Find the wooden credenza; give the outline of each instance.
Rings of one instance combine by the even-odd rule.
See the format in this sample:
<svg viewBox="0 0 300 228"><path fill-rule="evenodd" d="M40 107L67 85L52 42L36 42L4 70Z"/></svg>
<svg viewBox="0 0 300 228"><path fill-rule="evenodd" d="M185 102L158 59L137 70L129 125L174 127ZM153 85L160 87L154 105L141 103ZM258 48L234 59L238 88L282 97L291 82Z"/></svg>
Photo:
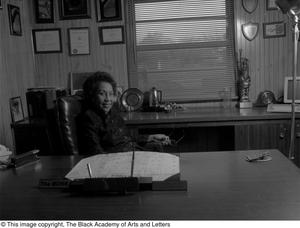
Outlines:
<svg viewBox="0 0 300 228"><path fill-rule="evenodd" d="M266 149L279 149L283 154L288 155L290 138L291 118L291 113L273 113L267 112L265 107L261 108L243 109L233 108L227 109L216 107L206 108L188 108L174 112L167 113L161 112L157 113L149 112L136 112L124 113L124 118L127 125L134 133L155 133L162 132L168 134L177 139L184 134L184 138L178 145L179 152L235 150ZM299 114L297 114L295 147L295 163L300 166L299 158L300 150L300 123Z"/></svg>

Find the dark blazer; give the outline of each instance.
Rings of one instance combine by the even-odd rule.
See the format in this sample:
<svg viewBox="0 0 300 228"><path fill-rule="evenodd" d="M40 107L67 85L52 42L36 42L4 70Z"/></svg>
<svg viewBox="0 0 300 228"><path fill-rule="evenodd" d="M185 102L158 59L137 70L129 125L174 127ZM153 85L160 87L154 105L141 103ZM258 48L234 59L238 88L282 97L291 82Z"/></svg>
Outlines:
<svg viewBox="0 0 300 228"><path fill-rule="evenodd" d="M119 111L117 107L113 106L109 113L105 114L102 110L98 109L98 110L90 108L85 111L80 115L78 120L79 132L79 142L81 154L90 155L102 153L106 153L127 151L131 151L134 147L140 149L138 145L144 146L147 142L147 136L143 135L133 139L130 134Z"/></svg>

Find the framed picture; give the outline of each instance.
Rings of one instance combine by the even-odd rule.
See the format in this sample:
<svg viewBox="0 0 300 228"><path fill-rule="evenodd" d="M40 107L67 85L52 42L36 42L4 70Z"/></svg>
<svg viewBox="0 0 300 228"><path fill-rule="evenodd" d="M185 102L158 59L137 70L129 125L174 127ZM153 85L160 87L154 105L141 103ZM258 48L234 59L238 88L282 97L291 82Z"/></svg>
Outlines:
<svg viewBox="0 0 300 228"><path fill-rule="evenodd" d="M276 0L266 0L266 10L277 10L278 9L276 4L275 1Z"/></svg>
<svg viewBox="0 0 300 228"><path fill-rule="evenodd" d="M69 40L69 49L70 55L86 55L90 54L89 32L89 28L70 28L69 30L68 28Z"/></svg>
<svg viewBox="0 0 300 228"><path fill-rule="evenodd" d="M286 24L283 22L274 22L270 23L263 23L263 37L266 38L283 37L286 35Z"/></svg>
<svg viewBox="0 0 300 228"><path fill-rule="evenodd" d="M40 53L57 53L62 52L61 34L61 30L59 28L55 28L53 29L38 29L32 30L33 42L34 49L35 53L39 54Z"/></svg>
<svg viewBox="0 0 300 228"><path fill-rule="evenodd" d="M53 0L35 0L35 13L36 23L54 23L54 13Z"/></svg>
<svg viewBox="0 0 300 228"><path fill-rule="evenodd" d="M78 19L91 18L91 12L90 14L91 9L91 5L90 0L59 0L60 6L60 18L61 20Z"/></svg>
<svg viewBox="0 0 300 228"><path fill-rule="evenodd" d="M9 19L10 33L11 35L22 36L22 31L21 20L20 9L19 7L14 5L8 4L8 15Z"/></svg>
<svg viewBox="0 0 300 228"><path fill-rule="evenodd" d="M99 27L99 31L100 43L104 45L109 44L120 44L124 43L124 27L122 26L108 26L104 27Z"/></svg>
<svg viewBox="0 0 300 228"><path fill-rule="evenodd" d="M10 98L10 110L13 124L14 123L24 120L24 114L23 110L22 101L20 96L16 97Z"/></svg>
<svg viewBox="0 0 300 228"><path fill-rule="evenodd" d="M121 20L122 18L122 11L121 0L96 0L96 9L97 21L101 22L106 21Z"/></svg>

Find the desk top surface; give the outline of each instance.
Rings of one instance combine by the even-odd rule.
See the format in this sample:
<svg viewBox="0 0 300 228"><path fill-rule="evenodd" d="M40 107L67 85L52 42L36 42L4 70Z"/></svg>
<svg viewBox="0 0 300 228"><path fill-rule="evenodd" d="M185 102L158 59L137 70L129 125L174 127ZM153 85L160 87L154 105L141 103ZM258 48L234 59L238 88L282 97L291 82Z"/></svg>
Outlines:
<svg viewBox="0 0 300 228"><path fill-rule="evenodd" d="M42 157L40 161L15 169L0 171L0 219L48 219L52 220L63 219L67 220L72 219L78 220L83 219L99 219L118 220L122 219L159 220L195 220L260 219L300 219L300 170L277 150L270 150L273 159L269 162L249 163L244 160L244 156L262 151L245 151L184 153L180 154L181 180L188 180L188 191L144 191L124 196L97 196L91 197L73 196L59 189L37 189L39 178L62 178L80 158L72 156L50 157Z"/></svg>
<svg viewBox="0 0 300 228"><path fill-rule="evenodd" d="M123 117L127 125L160 124L180 123L207 122L215 122L238 121L261 120L287 120L291 118L291 113L281 113L267 112L266 107L258 107L247 109L241 109L233 107L228 109L217 107L193 107L191 108L187 108L183 110L173 111L168 113L162 112L131 112L123 113Z"/></svg>

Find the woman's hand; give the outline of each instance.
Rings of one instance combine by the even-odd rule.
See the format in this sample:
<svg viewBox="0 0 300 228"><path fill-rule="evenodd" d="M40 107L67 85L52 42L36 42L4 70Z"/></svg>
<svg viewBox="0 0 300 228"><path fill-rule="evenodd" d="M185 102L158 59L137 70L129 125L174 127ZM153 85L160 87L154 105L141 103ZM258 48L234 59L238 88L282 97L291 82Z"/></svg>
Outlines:
<svg viewBox="0 0 300 228"><path fill-rule="evenodd" d="M163 144L164 145L170 145L171 143L171 139L170 141L169 136L162 134L152 134L154 135L149 135L148 140L146 141L151 142L159 142Z"/></svg>

